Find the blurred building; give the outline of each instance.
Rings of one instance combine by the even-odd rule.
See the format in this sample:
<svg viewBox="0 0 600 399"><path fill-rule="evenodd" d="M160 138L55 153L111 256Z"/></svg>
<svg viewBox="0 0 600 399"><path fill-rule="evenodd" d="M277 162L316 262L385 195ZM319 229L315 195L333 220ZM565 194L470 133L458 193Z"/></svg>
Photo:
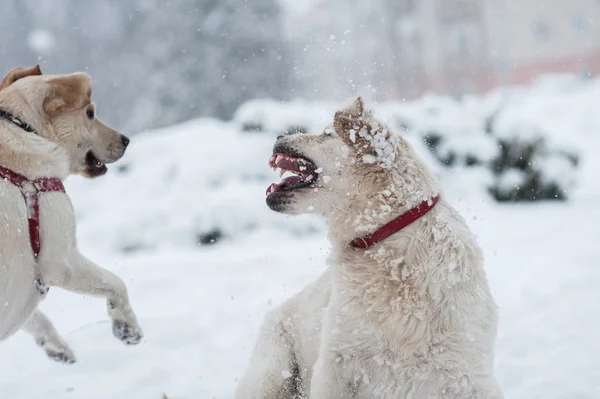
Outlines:
<svg viewBox="0 0 600 399"><path fill-rule="evenodd" d="M591 76L600 73L600 26L595 22L600 21L600 0L395 0L402 5L397 18L396 33L400 50L397 61L402 65L397 87L387 93L392 97L409 97L418 95L427 90L432 90L456 94L485 91L499 85L526 83L542 73L568 72Z"/></svg>

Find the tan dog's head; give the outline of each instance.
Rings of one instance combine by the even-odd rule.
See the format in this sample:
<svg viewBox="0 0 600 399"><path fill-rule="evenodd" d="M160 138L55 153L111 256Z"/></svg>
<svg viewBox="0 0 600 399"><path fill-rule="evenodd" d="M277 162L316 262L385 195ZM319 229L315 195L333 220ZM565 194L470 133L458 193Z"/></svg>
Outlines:
<svg viewBox="0 0 600 399"><path fill-rule="evenodd" d="M350 107L336 113L332 125L320 134L298 134L279 137L275 145L269 163L272 168L278 168L294 173L277 184L271 185L267 191L267 204L273 210L289 214L316 213L331 219L350 218L352 225L371 222L376 225L390 216L396 217L403 208L412 207L438 191L436 180L417 156L408 142L400 136L392 133L385 125L373 118L372 112L365 110L363 101L359 96ZM357 223L357 217L363 221Z"/></svg>
<svg viewBox="0 0 600 399"><path fill-rule="evenodd" d="M95 104L91 101L92 87L91 77L84 73L74 73L66 75L42 75L39 66L27 69L19 68L10 71L0 84L0 107L20 118L35 129L40 136L52 141L67 152L69 158L71 173L77 173L90 177L102 176L107 171L106 164L114 162L122 157L129 142L128 138L107 126L96 117Z"/></svg>

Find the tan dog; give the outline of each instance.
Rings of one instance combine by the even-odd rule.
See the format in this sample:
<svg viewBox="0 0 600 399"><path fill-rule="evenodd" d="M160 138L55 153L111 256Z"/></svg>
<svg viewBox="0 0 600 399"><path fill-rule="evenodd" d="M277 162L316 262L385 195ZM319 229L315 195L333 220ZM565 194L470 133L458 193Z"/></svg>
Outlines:
<svg viewBox="0 0 600 399"><path fill-rule="evenodd" d="M75 234L76 223L72 205L67 194L58 191L38 192L40 250L38 255L34 254L31 227L28 223L32 213L31 204L24 199L40 188L29 184L37 179L54 178L62 180L75 172L92 178L106 173L106 163L115 162L123 156L129 139L102 123L95 115L95 106L91 99L92 82L88 75L82 73L54 76L42 76L38 66L30 69L16 69L9 72L0 85L0 166L29 180L22 188L7 179L0 179L0 301L9 305L0 307L0 340L5 339L21 328L31 333L51 357L60 361L71 362L75 359L67 344L58 336L51 322L36 308L46 292L45 286L55 286L79 293L105 297L113 324L113 334L127 344L137 344L142 339L142 333L130 305L125 285L117 276L99 267L78 252Z"/></svg>
<svg viewBox="0 0 600 399"><path fill-rule="evenodd" d="M268 315L246 372L235 393L238 399L297 398L330 399L345 398L486 399L501 398L502 394L493 375L493 349L496 331L496 310L484 272L481 252L472 234L462 218L442 197L435 205L441 191L435 178L406 141L371 116L360 98L349 108L336 113L333 125L320 134L298 134L279 137L270 160L271 166L295 173L267 190L267 204L271 209L288 214L317 213L328 219L332 251L329 257L329 269L316 281ZM385 231L382 227L411 213L416 209L426 209L419 219L375 241L371 233Z"/></svg>

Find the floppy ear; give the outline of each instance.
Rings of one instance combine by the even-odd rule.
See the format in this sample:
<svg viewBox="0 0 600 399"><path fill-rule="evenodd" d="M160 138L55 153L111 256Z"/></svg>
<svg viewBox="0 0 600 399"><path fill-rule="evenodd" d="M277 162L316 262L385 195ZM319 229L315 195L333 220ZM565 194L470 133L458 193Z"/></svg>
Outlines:
<svg viewBox="0 0 600 399"><path fill-rule="evenodd" d="M67 112L83 108L91 102L91 98L92 84L91 79L86 73L75 73L71 74L55 77L48 80L48 89L44 103L44 110L48 115L53 116L61 112Z"/></svg>
<svg viewBox="0 0 600 399"><path fill-rule="evenodd" d="M369 129L370 112L365 113L364 107L364 103L361 97L357 97L350 107L335 113L334 120L334 128L338 135L350 146L356 149L360 152L364 152L370 144L370 142L364 138L364 128Z"/></svg>
<svg viewBox="0 0 600 399"><path fill-rule="evenodd" d="M31 68L15 68L8 72L0 84L0 90L4 89L9 86L16 81L22 78L29 76L35 76L42 75L39 65L37 65Z"/></svg>

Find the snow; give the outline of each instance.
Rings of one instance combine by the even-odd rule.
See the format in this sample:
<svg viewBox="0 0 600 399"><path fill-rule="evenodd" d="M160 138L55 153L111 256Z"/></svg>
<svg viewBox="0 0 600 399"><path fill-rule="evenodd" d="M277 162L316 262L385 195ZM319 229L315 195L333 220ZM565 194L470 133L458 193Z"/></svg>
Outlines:
<svg viewBox="0 0 600 399"><path fill-rule="evenodd" d="M320 109L313 118L297 104L290 106L290 121L282 114L263 117L270 121L266 133L240 132L241 118L226 122L204 119L135 137L124 159L100 179L71 178L66 183L77 213L81 251L123 278L146 337L137 347L125 347L112 336L104 301L52 288L41 306L76 353L78 363L66 366L49 361L30 337L20 332L0 345L0 384L3 398L26 399L37 397L102 399L106 398L159 399L164 391L172 399L195 398L231 398L238 378L242 375L265 314L324 272L329 245L325 236L325 223L317 216L287 217L270 211L264 203L264 191L277 177L266 165L276 135L284 126L301 122L316 128L323 113L332 116L336 105L306 104L306 108ZM400 114L410 119L412 127L403 133L441 178L447 199L459 209L478 236L486 257L486 270L500 313L495 370L507 398L600 398L600 321L600 274L597 235L600 218L600 185L596 184L600 163L595 153L600 137L600 120L596 119L600 81L580 82L554 78L527 88L516 88L458 102L443 98L428 97L413 103L381 104L374 108L386 116L393 130L399 131L393 119ZM491 178L485 170L463 167L441 168L414 133L436 123L447 125L455 134L476 136L482 120L506 96L512 98L504 103L509 110L497 120L507 134L514 127L531 126L538 129L558 150L564 144L577 151L581 161L569 201L498 205L487 193L483 184ZM198 236L219 227L225 236L215 245L197 246ZM435 118L425 108L432 103L442 104ZM560 178L561 164L547 166ZM473 145L464 135L465 147ZM325 120L319 132L331 121ZM290 370L281 370L283 378Z"/></svg>
<svg viewBox="0 0 600 399"><path fill-rule="evenodd" d="M331 116L333 112L339 109L339 105L328 102L322 102L295 100L291 102L285 103L269 99L258 99L243 104L236 112L233 118L234 124L241 128L245 125L257 125L268 131L282 133L291 128L298 127L306 128L308 132L319 133L331 122Z"/></svg>
<svg viewBox="0 0 600 399"><path fill-rule="evenodd" d="M552 156L541 159L534 159L534 162L540 164L536 166L545 171L544 179L550 181L557 182L564 187L572 187L576 185L575 179L572 173L572 165L568 160L562 157Z"/></svg>
<svg viewBox="0 0 600 399"><path fill-rule="evenodd" d="M124 250L131 251L156 250L181 247L188 248L196 246L198 236L220 229L227 240L262 229L282 230L293 236L321 230L324 224L321 220L308 217L290 219L269 210L264 203L265 191L269 184L277 180L267 163L275 137L271 135L239 132L234 124L202 119L169 129L146 134L138 139L134 138L125 158L118 166L111 168L106 179L87 180L82 178L68 179L66 187L77 205L76 210L79 221L79 234L82 240L94 241L97 248L114 251Z"/></svg>
<svg viewBox="0 0 600 399"><path fill-rule="evenodd" d="M43 30L34 30L28 35L27 42L30 48L36 53L45 55L51 53L56 46L56 42L54 36L49 31Z"/></svg>
<svg viewBox="0 0 600 399"><path fill-rule="evenodd" d="M511 190L516 187L522 186L524 184L526 177L523 171L517 170L511 170L501 176L498 180L498 187L501 192L507 192Z"/></svg>
<svg viewBox="0 0 600 399"><path fill-rule="evenodd" d="M156 254L117 255L95 253L92 242L83 245L85 253L124 278L145 334L145 341L137 347L125 347L112 336L102 301L52 289L42 306L75 351L79 363L67 366L50 362L29 336L19 333L0 346L0 384L6 397L17 398L43 397L62 398L159 398L163 390L173 398L231 398L237 380L244 369L264 314L300 289L324 270L328 244L323 236L298 240L283 238L273 232L253 236L238 243L228 243L198 251L163 252ZM487 257L486 267L492 290L500 309L500 323L497 344L496 373L509 398L546 398L593 397L600 392L596 371L600 368L600 324L596 321L600 310L598 288L600 284L599 257L595 244L600 210L596 204L586 203L503 206L454 200L467 215L477 215L477 220L470 220L479 236Z"/></svg>

